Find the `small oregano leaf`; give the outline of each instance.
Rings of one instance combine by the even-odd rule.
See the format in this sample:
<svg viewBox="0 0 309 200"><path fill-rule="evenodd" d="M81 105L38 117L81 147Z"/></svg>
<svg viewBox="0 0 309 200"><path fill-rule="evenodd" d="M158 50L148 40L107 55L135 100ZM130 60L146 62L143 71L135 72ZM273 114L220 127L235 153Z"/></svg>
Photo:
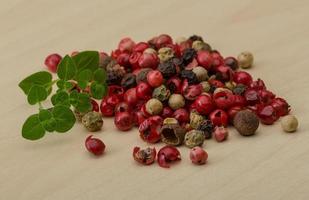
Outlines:
<svg viewBox="0 0 309 200"><path fill-rule="evenodd" d="M53 118L55 119L56 123L55 131L59 132L61 133L66 132L72 128L76 120L74 113L67 107L60 105L59 106L55 106L52 111Z"/></svg>
<svg viewBox="0 0 309 200"><path fill-rule="evenodd" d="M94 73L94 79L93 77L94 81L95 81L99 83L103 83L105 82L107 78L107 74L106 74L105 70L101 69L103 68L98 68Z"/></svg>
<svg viewBox="0 0 309 200"><path fill-rule="evenodd" d="M28 103L31 105L33 105L39 102L44 101L47 97L48 94L45 88L41 86L35 85L34 86L33 85L29 91L28 96L27 100L28 98Z"/></svg>
<svg viewBox="0 0 309 200"><path fill-rule="evenodd" d="M91 71L95 71L99 66L99 53L96 51L83 51L72 57L72 58L76 65L77 69L78 73L79 72L85 69L90 69Z"/></svg>
<svg viewBox="0 0 309 200"><path fill-rule="evenodd" d="M45 130L49 132L53 132L54 131L56 126L56 122L54 118L53 120L53 116L52 114L49 110L41 109L39 113L39 119L41 124L44 128Z"/></svg>
<svg viewBox="0 0 309 200"><path fill-rule="evenodd" d="M77 110L78 111L82 113L86 112L90 110L92 106L91 104L89 95L85 93L78 93L77 91L73 91L70 95L70 101L71 103Z"/></svg>
<svg viewBox="0 0 309 200"><path fill-rule="evenodd" d="M45 135L45 130L40 122L38 114L34 114L27 118L27 119L23 125L22 130L22 135L25 139L32 140L37 140L41 138Z"/></svg>
<svg viewBox="0 0 309 200"><path fill-rule="evenodd" d="M52 104L55 106L57 105L61 105L69 107L70 106L70 102L69 95L67 92L63 91L59 91L51 97Z"/></svg>
<svg viewBox="0 0 309 200"><path fill-rule="evenodd" d="M52 79L52 75L48 72L44 71L40 71L40 72L35 73L27 77L19 83L19 87L23 90L26 95L28 94L30 89L35 85L43 86L47 86L47 85L51 84Z"/></svg>
<svg viewBox="0 0 309 200"><path fill-rule="evenodd" d="M70 56L66 55L61 61L58 66L57 73L58 77L63 80L69 80L73 78L76 74L76 66L73 60Z"/></svg>
<svg viewBox="0 0 309 200"><path fill-rule="evenodd" d="M98 100L103 98L106 95L107 91L107 85L105 84L100 84L96 82L93 82L90 87L90 90L93 98L98 99Z"/></svg>

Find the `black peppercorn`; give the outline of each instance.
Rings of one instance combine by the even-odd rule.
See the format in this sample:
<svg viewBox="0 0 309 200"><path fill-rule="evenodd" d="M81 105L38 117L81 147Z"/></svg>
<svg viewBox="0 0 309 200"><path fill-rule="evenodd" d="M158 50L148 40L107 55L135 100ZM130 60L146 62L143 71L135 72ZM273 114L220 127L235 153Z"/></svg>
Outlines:
<svg viewBox="0 0 309 200"><path fill-rule="evenodd" d="M239 65L238 67L238 62L235 58L231 57L227 57L226 59L225 57L224 63L225 61L225 65L229 67L233 70L234 70L238 69Z"/></svg>
<svg viewBox="0 0 309 200"><path fill-rule="evenodd" d="M138 74L137 74L136 78L136 82L138 83L143 82L147 82L147 76L148 72L152 71L152 69L150 68L143 68L143 70L142 68Z"/></svg>
<svg viewBox="0 0 309 200"><path fill-rule="evenodd" d="M203 132L205 137L205 139L210 139L212 136L212 132L213 134L214 127L211 121L209 120L204 120L197 128L197 130L199 130Z"/></svg>
<svg viewBox="0 0 309 200"><path fill-rule="evenodd" d="M168 79L176 74L176 67L172 61L173 60L168 60L170 61L164 62L159 64L158 69L162 74L165 79Z"/></svg>
<svg viewBox="0 0 309 200"><path fill-rule="evenodd" d="M182 70L180 73L180 77L183 79L187 79L189 84L195 84L199 82L197 77L195 73L191 70Z"/></svg>
<svg viewBox="0 0 309 200"><path fill-rule="evenodd" d="M123 78L121 82L121 86L125 88L126 89L128 89L136 86L137 85L136 80L136 76L134 74L130 73L126 74Z"/></svg>
<svg viewBox="0 0 309 200"><path fill-rule="evenodd" d="M190 42L198 41L202 41L203 42L204 41L202 37L197 35L193 35L191 36L190 36L188 40L192 41Z"/></svg>
<svg viewBox="0 0 309 200"><path fill-rule="evenodd" d="M238 84L234 87L233 92L234 94L241 95L245 92L246 88L246 86L242 84Z"/></svg>
<svg viewBox="0 0 309 200"><path fill-rule="evenodd" d="M192 62L192 61L196 56L197 54L195 50L196 49L190 48L186 49L185 49L183 53L182 60L183 58L183 63L185 66Z"/></svg>
<svg viewBox="0 0 309 200"><path fill-rule="evenodd" d="M116 72L112 71L107 71L107 84L110 85L119 85L120 81L121 83L122 77L122 76L117 74Z"/></svg>

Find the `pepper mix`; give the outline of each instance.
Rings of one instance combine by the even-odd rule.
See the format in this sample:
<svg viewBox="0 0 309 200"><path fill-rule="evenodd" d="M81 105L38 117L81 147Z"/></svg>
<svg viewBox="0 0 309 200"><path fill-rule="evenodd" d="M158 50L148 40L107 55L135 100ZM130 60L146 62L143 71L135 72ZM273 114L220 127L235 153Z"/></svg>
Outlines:
<svg viewBox="0 0 309 200"><path fill-rule="evenodd" d="M113 50L110 55L100 52L100 66L107 71L108 95L101 101L100 110L102 115L107 117L115 116L115 126L122 131L129 131L134 125L138 127L141 139L148 143L164 142L168 145L158 151L158 162L161 167L169 167L168 162L180 160L180 153L174 146L184 144L191 149L190 157L194 164L203 164L207 161L208 155L201 147L206 139L214 138L219 142L226 140L228 136L227 125L234 125L239 133L244 136L253 135L258 128L260 122L267 125L273 124L281 117L289 114L290 106L286 101L268 90L262 79L254 80L249 73L238 69L240 68L247 69L253 66L253 55L249 52L242 52L237 58L231 57L223 57L220 52L211 47L201 36L194 35L188 38L180 38L175 41L168 35L162 34L145 42L135 42L129 38L125 38L120 41L117 49ZM151 148L142 150L138 147L134 147L133 156L137 162L147 165L152 164L156 157L156 150ZM84 115L81 119L90 131L99 130L103 123L100 119L94 121L93 113ZM282 121L284 130L291 132L296 130L298 124L295 117L289 117ZM45 63L52 63L51 71L56 71L54 64L49 57ZM98 112L98 106L96 102L92 102L94 108L93 112ZM59 55L53 58L59 60Z"/></svg>

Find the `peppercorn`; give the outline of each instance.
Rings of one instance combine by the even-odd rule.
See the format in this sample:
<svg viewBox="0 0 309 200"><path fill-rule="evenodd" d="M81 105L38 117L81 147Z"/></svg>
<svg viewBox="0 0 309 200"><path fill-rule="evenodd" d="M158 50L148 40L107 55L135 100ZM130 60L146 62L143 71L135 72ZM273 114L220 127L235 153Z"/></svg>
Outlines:
<svg viewBox="0 0 309 200"><path fill-rule="evenodd" d="M281 126L284 131L289 133L294 132L296 131L298 126L298 122L297 118L293 115L287 115L283 117L282 116L281 122Z"/></svg>
<svg viewBox="0 0 309 200"><path fill-rule="evenodd" d="M169 60L165 62L161 62L158 67L158 69L162 74L165 79L168 79L173 76L177 73L175 64L174 64L172 60Z"/></svg>
<svg viewBox="0 0 309 200"><path fill-rule="evenodd" d="M229 81L225 83L225 87L232 91L234 91L232 90L236 87L236 83L232 81Z"/></svg>
<svg viewBox="0 0 309 200"><path fill-rule="evenodd" d="M82 117L88 112L82 113L80 112L76 109L74 109L74 113L76 118L78 122L82 122Z"/></svg>
<svg viewBox="0 0 309 200"><path fill-rule="evenodd" d="M101 129L103 125L103 121L101 113L95 112L89 112L83 116L82 119L82 123L89 131L93 132L101 130Z"/></svg>
<svg viewBox="0 0 309 200"><path fill-rule="evenodd" d="M180 73L180 77L183 79L187 79L189 84L195 84L199 82L196 74L191 70L182 70Z"/></svg>
<svg viewBox="0 0 309 200"><path fill-rule="evenodd" d="M147 82L147 74L151 71L153 70L150 68L144 68L142 69L138 72L138 73L136 77L136 82L138 83L143 82Z"/></svg>
<svg viewBox="0 0 309 200"><path fill-rule="evenodd" d="M214 134L214 136L217 142L222 142L227 139L228 135L228 129L224 127L215 127Z"/></svg>
<svg viewBox="0 0 309 200"><path fill-rule="evenodd" d="M169 98L169 99L168 103L170 107L174 110L176 110L185 106L185 100L183 96L179 94L172 94Z"/></svg>
<svg viewBox="0 0 309 200"><path fill-rule="evenodd" d="M107 71L107 83L108 85L112 85L119 84L119 82L121 82L123 76L118 75L116 72L111 71Z"/></svg>
<svg viewBox="0 0 309 200"><path fill-rule="evenodd" d="M190 131L186 133L184 142L187 147L192 148L196 146L202 146L204 142L205 138L203 132L198 130L193 129L193 130Z"/></svg>
<svg viewBox="0 0 309 200"><path fill-rule="evenodd" d="M206 69L200 66L196 66L198 67L194 67L192 70L192 71L196 76L199 82L206 81L209 77L208 78L208 73Z"/></svg>
<svg viewBox="0 0 309 200"><path fill-rule="evenodd" d="M193 111L190 114L190 125L193 129L197 129L204 120L204 117L203 116L198 114L197 112Z"/></svg>
<svg viewBox="0 0 309 200"><path fill-rule="evenodd" d="M246 136L254 135L259 126L259 120L257 116L252 112L248 110L242 110L237 113L234 118L233 123L236 129L241 135Z"/></svg>
<svg viewBox="0 0 309 200"><path fill-rule="evenodd" d="M163 109L163 104L157 99L153 98L149 100L148 100L145 106L146 106L146 112L150 114L151 115L157 115L161 113Z"/></svg>
<svg viewBox="0 0 309 200"><path fill-rule="evenodd" d="M177 120L177 119L170 117L168 117L163 120L163 125L170 125L175 124L179 124Z"/></svg>
<svg viewBox="0 0 309 200"><path fill-rule="evenodd" d="M197 51L203 50L210 51L211 51L211 46L208 44L202 41L198 40L194 41L192 44L192 48L196 50Z"/></svg>
<svg viewBox="0 0 309 200"><path fill-rule="evenodd" d="M207 152L200 147L195 147L193 148L192 148L189 155L192 162L193 163L198 165L202 165L206 163L208 156Z"/></svg>
<svg viewBox="0 0 309 200"><path fill-rule="evenodd" d="M165 62L165 61L169 60L174 57L174 52L171 48L167 47L162 47L164 48L160 48L158 52L158 56L161 62Z"/></svg>
<svg viewBox="0 0 309 200"><path fill-rule="evenodd" d="M180 145L183 143L184 137L186 130L180 126L175 118L166 118L170 120L164 120L163 125L160 132L161 134L161 139L164 143L175 146ZM172 120L173 119L175 120Z"/></svg>
<svg viewBox="0 0 309 200"><path fill-rule="evenodd" d="M197 35L193 35L191 36L190 36L188 40L193 41L191 42L198 41L202 41L203 42L204 41L202 37Z"/></svg>
<svg viewBox="0 0 309 200"><path fill-rule="evenodd" d="M240 53L237 58L238 60L239 66L244 69L249 68L252 66L254 59L254 58L251 52L245 51L241 53Z"/></svg>
<svg viewBox="0 0 309 200"><path fill-rule="evenodd" d="M233 89L233 93L238 95L242 95L246 90L247 87L245 85L241 84L237 84Z"/></svg>
<svg viewBox="0 0 309 200"><path fill-rule="evenodd" d="M205 139L209 139L211 138L213 133L214 127L211 121L209 120L203 120L205 121L201 122L197 128L197 130L199 130L203 132L205 137Z"/></svg>
<svg viewBox="0 0 309 200"><path fill-rule="evenodd" d="M208 93L210 91L211 87L208 81L202 81L200 84L202 85L203 91L204 92Z"/></svg>
<svg viewBox="0 0 309 200"><path fill-rule="evenodd" d="M156 54L157 54L157 51L155 49L151 48L146 48L148 49L145 49L143 53Z"/></svg>
<svg viewBox="0 0 309 200"><path fill-rule="evenodd" d="M137 85L136 80L136 76L134 74L130 73L126 74L123 78L121 82L121 86L125 88L125 89L129 89L135 87Z"/></svg>
<svg viewBox="0 0 309 200"><path fill-rule="evenodd" d="M158 87L153 90L152 97L157 99L162 102L168 100L168 99L170 95L171 94L169 89L167 89L165 85L162 85Z"/></svg>
<svg viewBox="0 0 309 200"><path fill-rule="evenodd" d="M229 67L233 70L234 70L234 71L238 69L238 61L233 57L228 57L224 59L224 64Z"/></svg>
<svg viewBox="0 0 309 200"><path fill-rule="evenodd" d="M190 48L186 49L185 49L183 53L182 60L183 58L183 62L185 66L192 62L192 61L196 56L196 51L194 49Z"/></svg>
<svg viewBox="0 0 309 200"><path fill-rule="evenodd" d="M224 92L233 93L227 88L219 87L215 89L213 93L214 95L220 92Z"/></svg>

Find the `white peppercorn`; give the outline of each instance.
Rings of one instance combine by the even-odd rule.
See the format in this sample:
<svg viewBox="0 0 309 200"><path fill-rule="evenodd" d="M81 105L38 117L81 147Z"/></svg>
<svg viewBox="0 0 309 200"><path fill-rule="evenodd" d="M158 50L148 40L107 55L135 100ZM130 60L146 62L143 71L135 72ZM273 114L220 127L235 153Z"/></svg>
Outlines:
<svg viewBox="0 0 309 200"><path fill-rule="evenodd" d="M179 94L172 94L169 98L168 103L171 109L172 108L174 110L176 110L185 106L185 100L183 96Z"/></svg>
<svg viewBox="0 0 309 200"><path fill-rule="evenodd" d="M246 68L250 68L252 66L254 59L253 55L252 53L248 51L243 51L245 52L240 53L237 58L238 62L240 67L246 69Z"/></svg>
<svg viewBox="0 0 309 200"><path fill-rule="evenodd" d="M145 106L146 106L146 110L148 114L149 113L151 115L157 115L161 113L163 109L163 104L157 99L153 98L149 100L148 100Z"/></svg>
<svg viewBox="0 0 309 200"><path fill-rule="evenodd" d="M294 132L297 130L298 126L298 122L297 118L293 115L286 115L288 116L284 116L281 120L281 126L284 131L289 133Z"/></svg>
<svg viewBox="0 0 309 200"><path fill-rule="evenodd" d="M208 73L207 71L204 67L198 66L196 68L195 66L192 70L194 74L195 73L196 76L199 82L204 81L208 79Z"/></svg>

